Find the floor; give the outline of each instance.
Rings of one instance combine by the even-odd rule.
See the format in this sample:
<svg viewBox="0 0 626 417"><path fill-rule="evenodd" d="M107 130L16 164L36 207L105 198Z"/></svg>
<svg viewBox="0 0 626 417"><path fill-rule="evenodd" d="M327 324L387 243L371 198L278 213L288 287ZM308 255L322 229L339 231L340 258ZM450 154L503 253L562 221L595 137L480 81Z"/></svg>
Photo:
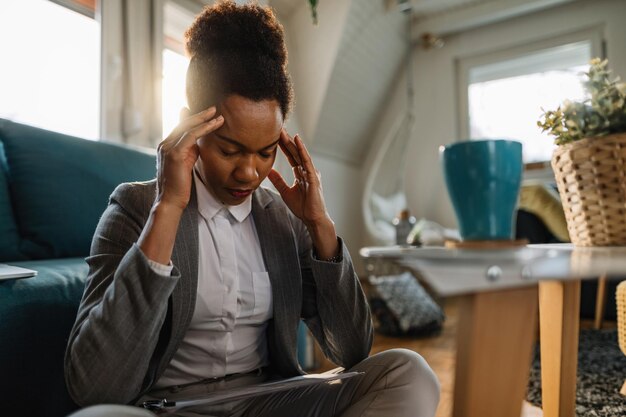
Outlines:
<svg viewBox="0 0 626 417"><path fill-rule="evenodd" d="M402 347L418 352L426 359L439 378L441 385L441 400L435 417L451 417L452 411L456 341L456 332L458 320L458 298L450 298L439 301L444 308L446 319L442 332L435 337L423 338L401 338L387 337L376 333L371 353L376 353L388 349ZM521 417L543 417L542 410L524 401ZM325 371L335 367L332 363L326 360L320 359L321 365L318 371ZM594 324L592 320L581 320L580 328L592 328ZM615 328L617 323L604 321L602 328ZM318 351L317 358L322 358L322 354Z"/></svg>
<svg viewBox="0 0 626 417"><path fill-rule="evenodd" d="M401 347L416 351L424 357L438 376L441 384L441 398L436 417L452 417L452 405L454 378L456 331L458 319L457 308L457 301L454 297L443 302L446 318L443 330L437 337L421 338L396 338L383 336L379 334L375 335L373 347L371 353L376 353L387 349ZM540 409L524 402L522 417L542 417L543 414ZM329 370L335 366L328 361L323 361L319 371Z"/></svg>

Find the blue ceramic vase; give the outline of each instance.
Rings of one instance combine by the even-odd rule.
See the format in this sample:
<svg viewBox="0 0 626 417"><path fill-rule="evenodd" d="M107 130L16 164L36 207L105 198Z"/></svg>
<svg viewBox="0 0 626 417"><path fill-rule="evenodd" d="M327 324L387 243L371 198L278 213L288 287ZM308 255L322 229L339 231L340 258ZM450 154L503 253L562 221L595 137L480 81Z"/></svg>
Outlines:
<svg viewBox="0 0 626 417"><path fill-rule="evenodd" d="M514 238L514 224L522 173L522 146L520 142L505 140L471 140L440 147L440 154L446 186L457 218L462 240L509 240Z"/></svg>

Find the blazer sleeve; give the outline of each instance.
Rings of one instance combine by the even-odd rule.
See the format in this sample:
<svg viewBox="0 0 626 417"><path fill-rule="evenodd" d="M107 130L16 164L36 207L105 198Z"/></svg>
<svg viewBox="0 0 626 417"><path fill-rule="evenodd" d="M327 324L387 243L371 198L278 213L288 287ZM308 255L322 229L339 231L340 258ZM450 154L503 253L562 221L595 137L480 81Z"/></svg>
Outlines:
<svg viewBox="0 0 626 417"><path fill-rule="evenodd" d="M373 334L373 326L369 306L357 276L348 249L340 237L339 241L342 257L341 263L319 261L313 256L310 238L306 229L302 223L293 226L296 233L302 273L303 294L302 317L316 339L325 355L333 362L347 369L355 365L367 357L372 346Z"/></svg>
<svg viewBox="0 0 626 417"><path fill-rule="evenodd" d="M150 266L147 259L135 243L143 228L145 221L125 209L113 198L102 216L94 236L90 255L86 260L89 265L89 274L74 326L70 335L65 356L65 377L69 393L77 404L84 406L100 403L129 403L142 391L152 355L155 350L168 308L168 300L180 277L178 270L174 268L170 276L158 275Z"/></svg>

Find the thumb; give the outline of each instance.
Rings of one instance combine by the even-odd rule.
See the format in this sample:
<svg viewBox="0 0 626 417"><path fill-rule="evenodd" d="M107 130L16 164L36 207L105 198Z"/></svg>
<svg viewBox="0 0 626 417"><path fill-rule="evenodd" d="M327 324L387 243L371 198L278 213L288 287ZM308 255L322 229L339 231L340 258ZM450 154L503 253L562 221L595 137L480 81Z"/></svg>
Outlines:
<svg viewBox="0 0 626 417"><path fill-rule="evenodd" d="M279 172L272 168L268 175L268 177L271 182L277 190L281 195L282 196L285 192L289 190L289 186L285 181Z"/></svg>

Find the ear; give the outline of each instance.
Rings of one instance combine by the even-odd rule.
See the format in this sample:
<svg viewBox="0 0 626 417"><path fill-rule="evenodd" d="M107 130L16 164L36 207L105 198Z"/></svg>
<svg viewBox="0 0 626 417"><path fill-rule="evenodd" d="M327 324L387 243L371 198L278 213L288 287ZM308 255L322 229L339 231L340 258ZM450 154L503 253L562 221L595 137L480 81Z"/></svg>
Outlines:
<svg viewBox="0 0 626 417"><path fill-rule="evenodd" d="M189 108L187 107L183 107L180 111L179 121L181 121L181 122L191 116L191 112Z"/></svg>

